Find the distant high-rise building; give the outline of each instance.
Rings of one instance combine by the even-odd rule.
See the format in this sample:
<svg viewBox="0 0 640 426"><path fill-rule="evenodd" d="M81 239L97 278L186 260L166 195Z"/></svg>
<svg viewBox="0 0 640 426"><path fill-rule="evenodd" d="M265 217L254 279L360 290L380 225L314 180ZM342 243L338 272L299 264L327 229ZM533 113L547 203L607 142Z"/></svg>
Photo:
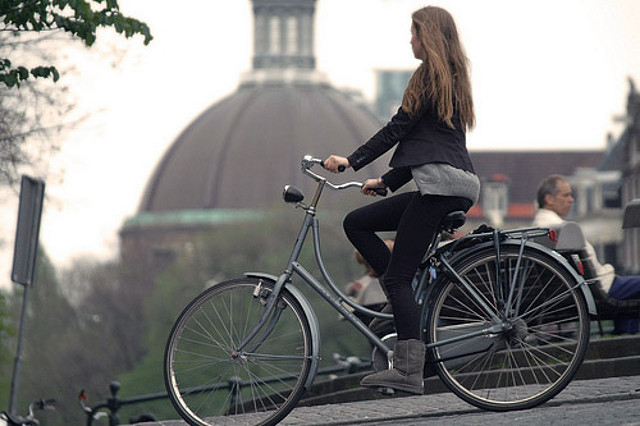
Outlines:
<svg viewBox="0 0 640 426"><path fill-rule="evenodd" d="M389 120L394 115L401 104L405 89L414 70L402 70L380 69L376 71L376 89L375 112L378 117L385 122Z"/></svg>

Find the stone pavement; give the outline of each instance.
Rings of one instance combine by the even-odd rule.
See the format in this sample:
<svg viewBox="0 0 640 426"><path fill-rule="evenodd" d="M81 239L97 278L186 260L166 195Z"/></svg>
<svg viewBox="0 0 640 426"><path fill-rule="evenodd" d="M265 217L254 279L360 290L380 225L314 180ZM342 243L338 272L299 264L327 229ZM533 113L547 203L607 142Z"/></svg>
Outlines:
<svg viewBox="0 0 640 426"><path fill-rule="evenodd" d="M440 393L421 396L413 396L393 398L295 408L281 424L286 425L348 425L385 422L392 424L412 423L421 420L435 420L440 417L462 415L481 411L464 402L451 393ZM640 375L589 380L575 380L555 398L543 406L557 406L569 404L602 403L617 401L640 400ZM183 426L187 424L177 420L145 423L145 426Z"/></svg>

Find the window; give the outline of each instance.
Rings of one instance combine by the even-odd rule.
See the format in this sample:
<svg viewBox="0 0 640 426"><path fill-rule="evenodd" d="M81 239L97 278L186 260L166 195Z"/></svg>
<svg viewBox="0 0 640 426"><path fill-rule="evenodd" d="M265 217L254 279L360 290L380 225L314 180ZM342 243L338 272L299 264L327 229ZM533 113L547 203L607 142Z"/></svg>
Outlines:
<svg viewBox="0 0 640 426"><path fill-rule="evenodd" d="M288 16L286 24L286 55L293 55L297 54L299 50L298 43L298 22L296 16Z"/></svg>
<svg viewBox="0 0 640 426"><path fill-rule="evenodd" d="M264 15L258 14L255 19L256 19L255 27L254 42L255 55L263 55L266 53L267 37L268 37L266 25L266 20Z"/></svg>
<svg viewBox="0 0 640 426"><path fill-rule="evenodd" d="M299 49L302 55L308 56L313 54L313 45L312 22L311 15L305 14L301 16L301 27L300 29L302 36L300 49Z"/></svg>
<svg viewBox="0 0 640 426"><path fill-rule="evenodd" d="M277 54L281 53L281 22L279 16L271 16L269 24L269 45L271 54Z"/></svg>

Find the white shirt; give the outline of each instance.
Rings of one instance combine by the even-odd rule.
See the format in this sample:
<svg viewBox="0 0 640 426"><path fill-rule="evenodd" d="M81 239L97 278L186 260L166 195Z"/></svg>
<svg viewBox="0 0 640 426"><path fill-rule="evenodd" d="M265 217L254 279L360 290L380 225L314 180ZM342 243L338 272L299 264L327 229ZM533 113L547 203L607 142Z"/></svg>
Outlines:
<svg viewBox="0 0 640 426"><path fill-rule="evenodd" d="M608 264L600 264L596 256L595 250L591 244L587 242L585 247L587 254L594 266L596 274L604 290L608 292L612 284L615 277L615 271L612 265ZM539 208L533 220L533 225L539 227L550 228L555 226L562 225L565 221L556 213L547 209Z"/></svg>

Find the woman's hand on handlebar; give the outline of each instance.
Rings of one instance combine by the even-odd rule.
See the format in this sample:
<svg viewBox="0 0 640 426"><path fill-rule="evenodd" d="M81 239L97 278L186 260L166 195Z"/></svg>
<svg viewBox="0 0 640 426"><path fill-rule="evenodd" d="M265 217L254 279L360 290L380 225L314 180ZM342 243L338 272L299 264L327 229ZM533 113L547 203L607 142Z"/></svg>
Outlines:
<svg viewBox="0 0 640 426"><path fill-rule="evenodd" d="M364 183L363 187L361 189L361 193L368 195L375 196L380 194L379 189L386 189L387 187L381 178L377 178L375 179L367 179Z"/></svg>
<svg viewBox="0 0 640 426"><path fill-rule="evenodd" d="M338 173L343 171L350 166L349 162L347 158L335 155L331 155L324 161L323 165L325 169L330 171L334 173Z"/></svg>

